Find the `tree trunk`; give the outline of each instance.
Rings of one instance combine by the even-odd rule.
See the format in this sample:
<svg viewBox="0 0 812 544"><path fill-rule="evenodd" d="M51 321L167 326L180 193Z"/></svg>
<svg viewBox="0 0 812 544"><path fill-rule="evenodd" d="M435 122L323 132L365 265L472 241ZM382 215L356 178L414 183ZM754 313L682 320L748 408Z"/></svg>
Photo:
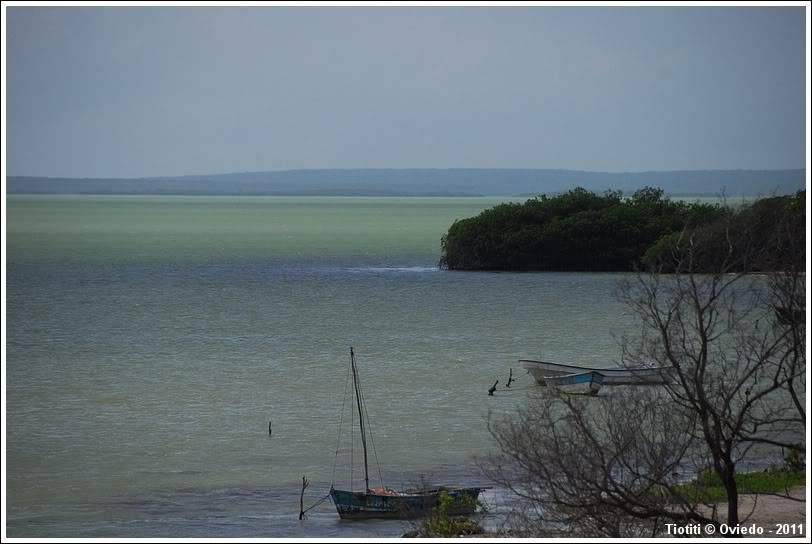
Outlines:
<svg viewBox="0 0 812 544"><path fill-rule="evenodd" d="M723 476L723 482L726 492L728 502L727 525L731 526L735 526L739 524L738 509L738 493L737 484L735 480L735 469L729 466L725 468L725 473Z"/></svg>

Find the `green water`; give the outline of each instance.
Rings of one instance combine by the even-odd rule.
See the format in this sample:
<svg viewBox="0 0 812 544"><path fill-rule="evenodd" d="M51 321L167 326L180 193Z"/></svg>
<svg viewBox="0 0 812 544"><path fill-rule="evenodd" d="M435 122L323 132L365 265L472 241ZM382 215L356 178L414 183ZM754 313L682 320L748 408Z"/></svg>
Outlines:
<svg viewBox="0 0 812 544"><path fill-rule="evenodd" d="M517 366L518 358L535 356L607 367L620 356L614 337L636 326L611 296L618 274L530 274L458 273L436 270L441 235L455 219L471 216L504 199L482 198L12 196L7 200L7 487L9 536L375 536L400 534L402 526L396 523L340 523L329 502L315 509L305 524L298 521L298 481L307 474L315 500L334 480L337 485L361 485L358 465L350 483L348 446L341 449L334 477L333 469L350 346L356 349L378 457L390 485L414 483L422 478L451 483L482 483L472 459L493 451L486 425L488 413L505 414L524 401L533 383ZM519 381L489 398L487 390L497 378L503 385L511 367Z"/></svg>
<svg viewBox="0 0 812 544"><path fill-rule="evenodd" d="M31 196L15 195L10 198L8 227L9 255L14 262L68 261L73 262L163 262L216 263L255 262L264 260L309 262L353 258L399 259L404 258L438 259L441 235L455 219L465 218L506 199L495 197L467 198L290 197L78 196Z"/></svg>

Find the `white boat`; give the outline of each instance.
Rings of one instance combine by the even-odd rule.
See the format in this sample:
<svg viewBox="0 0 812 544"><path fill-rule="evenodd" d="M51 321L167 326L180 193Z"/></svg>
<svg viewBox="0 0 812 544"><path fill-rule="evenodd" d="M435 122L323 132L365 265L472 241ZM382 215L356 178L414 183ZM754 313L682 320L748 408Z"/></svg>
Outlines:
<svg viewBox="0 0 812 544"><path fill-rule="evenodd" d="M522 367L528 370L529 372L540 385L545 385L549 378L559 377L576 374L595 372L603 376L602 385L608 386L621 385L648 385L671 383L673 379L673 369L669 367L608 368L594 368L524 359L519 361Z"/></svg>
<svg viewBox="0 0 812 544"><path fill-rule="evenodd" d="M604 380L604 376L597 372L591 371L581 373L564 375L550 376L543 377L545 384L570 394L596 395L600 389Z"/></svg>

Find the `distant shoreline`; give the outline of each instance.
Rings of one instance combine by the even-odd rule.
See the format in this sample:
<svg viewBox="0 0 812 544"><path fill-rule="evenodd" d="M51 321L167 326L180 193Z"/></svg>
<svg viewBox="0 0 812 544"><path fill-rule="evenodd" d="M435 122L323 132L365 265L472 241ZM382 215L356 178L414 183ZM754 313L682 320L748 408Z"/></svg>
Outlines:
<svg viewBox="0 0 812 544"><path fill-rule="evenodd" d="M230 192L111 192L17 192L7 191L8 195L29 196L188 196L257 197L369 197L437 198L447 197L454 198L534 198L521 195L494 195L459 193L335 193L322 192L314 193L291 192L246 193Z"/></svg>
<svg viewBox="0 0 812 544"><path fill-rule="evenodd" d="M98 192L77 193L37 192L14 192L6 191L9 196L137 196L212 197L216 196L223 197L341 197L352 198L356 197L381 198L501 198L521 201L538 197L540 194L480 194L458 193L358 193L354 194L336 193L263 193L202 193L186 192L182 193ZM666 195L674 200L694 199L723 199L722 195L710 193L674 193ZM730 199L738 200L757 199L762 197L754 194L742 194L723 197ZM545 193L549 196L561 195L561 192Z"/></svg>
<svg viewBox="0 0 812 544"><path fill-rule="evenodd" d="M507 196L531 198L540 194L555 195L578 186L598 193L611 190L629 194L646 186L661 187L668 195L710 197L723 194L737 197L745 195L762 196L789 194L806 187L806 171L802 169L776 170L700 170L633 172L595 172L575 170L527 169L327 169L254 172L210 175L140 178L88 178L7 176L7 194L114 194L320 196L450 196L458 197Z"/></svg>

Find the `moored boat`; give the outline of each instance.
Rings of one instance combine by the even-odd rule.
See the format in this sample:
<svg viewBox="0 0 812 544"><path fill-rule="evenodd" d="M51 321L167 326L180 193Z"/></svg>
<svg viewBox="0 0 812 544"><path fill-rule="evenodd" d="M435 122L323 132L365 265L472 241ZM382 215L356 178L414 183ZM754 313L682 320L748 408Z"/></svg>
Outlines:
<svg viewBox="0 0 812 544"><path fill-rule="evenodd" d="M564 375L548 376L544 377L543 381L548 386L552 386L566 393L573 394L596 395L599 391L603 383L604 377L601 373L593 371Z"/></svg>
<svg viewBox="0 0 812 544"><path fill-rule="evenodd" d="M389 489L373 488L365 492L331 489L330 494L341 519L405 519L424 516L430 513L439 502L440 494L445 491L452 501L448 511L449 515L461 515L472 514L475 510L479 493L483 488L474 487L466 488L456 488L437 487L423 490L397 492Z"/></svg>
<svg viewBox="0 0 812 544"><path fill-rule="evenodd" d="M475 513L479 494L486 487L457 487L435 486L412 490L396 491L384 486L382 481L380 487L371 488L369 484L368 452L367 450L368 416L359 380L353 349L349 348L352 379L360 430L360 437L363 450L364 472L364 489L359 491L337 489L331 485L329 494L341 519L370 519L374 518L405 519L429 515L439 503L442 494L446 492L451 501L448 510L448 515L465 515Z"/></svg>
<svg viewBox="0 0 812 544"><path fill-rule="evenodd" d="M631 385L647 385L671 383L673 379L673 369L669 367L608 368L594 368L541 361L523 359L519 361L522 367L526 369L540 385L546 385L546 380L550 378L584 373L595 372L603 375L602 386Z"/></svg>

